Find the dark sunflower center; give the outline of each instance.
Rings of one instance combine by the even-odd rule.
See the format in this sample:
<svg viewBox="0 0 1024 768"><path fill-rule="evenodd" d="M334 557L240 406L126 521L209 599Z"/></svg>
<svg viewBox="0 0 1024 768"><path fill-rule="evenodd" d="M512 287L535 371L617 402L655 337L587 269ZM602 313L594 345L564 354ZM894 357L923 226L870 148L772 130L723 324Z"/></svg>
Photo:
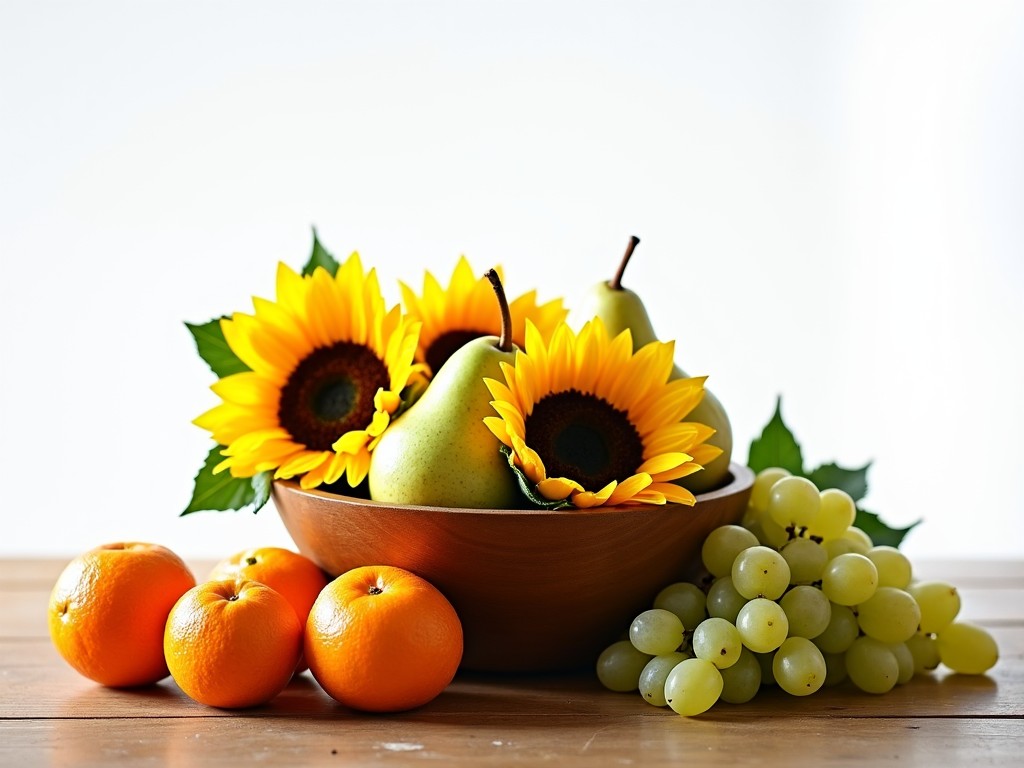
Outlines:
<svg viewBox="0 0 1024 768"><path fill-rule="evenodd" d="M386 367L373 351L362 345L349 342L339 342L330 347L315 350L297 366L282 389L278 410L279 423L287 430L295 441L313 450L330 450L333 443L346 432L365 428L371 421L374 411L373 399L379 387L388 387L389 377Z"/></svg>
<svg viewBox="0 0 1024 768"><path fill-rule="evenodd" d="M570 390L547 395L535 405L532 413L526 420L526 443L539 454L545 465L548 477L561 476L577 481L588 490L597 491L613 480L622 480L632 475L643 462L643 443L628 415L597 396Z"/></svg>
<svg viewBox="0 0 1024 768"><path fill-rule="evenodd" d="M485 335L491 335L492 331L455 330L444 333L435 338L425 352L425 361L435 375L441 367L457 350L470 341Z"/></svg>

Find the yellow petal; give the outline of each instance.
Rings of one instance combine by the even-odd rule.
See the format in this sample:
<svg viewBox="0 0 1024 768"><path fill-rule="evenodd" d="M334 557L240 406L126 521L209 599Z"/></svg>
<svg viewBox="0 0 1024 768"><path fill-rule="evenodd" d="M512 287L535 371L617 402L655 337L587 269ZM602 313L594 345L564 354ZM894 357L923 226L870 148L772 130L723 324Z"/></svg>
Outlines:
<svg viewBox="0 0 1024 768"><path fill-rule="evenodd" d="M664 501L659 503L669 502L684 504L692 506L697 502L692 492L673 483L654 483L646 490L649 492L657 492L663 495Z"/></svg>
<svg viewBox="0 0 1024 768"><path fill-rule="evenodd" d="M370 454L366 451L360 451L352 456L349 461L345 472L348 483L353 488L359 485L366 476L370 465Z"/></svg>
<svg viewBox="0 0 1024 768"><path fill-rule="evenodd" d="M628 504L664 505L666 501L665 495L659 491L648 488L635 495Z"/></svg>
<svg viewBox="0 0 1024 768"><path fill-rule="evenodd" d="M651 485L652 480L649 474L643 473L638 473L626 479L619 483L608 498L605 505L612 506L626 502L646 488Z"/></svg>
<svg viewBox="0 0 1024 768"><path fill-rule="evenodd" d="M487 387L491 395L492 399L508 402L518 408L520 407L517 396L505 384L494 379L488 378L484 378L484 383Z"/></svg>
<svg viewBox="0 0 1024 768"><path fill-rule="evenodd" d="M538 483L542 480L547 478L545 466L541 457L520 438L513 433L510 437L512 441L515 454L519 460L522 470L533 483Z"/></svg>
<svg viewBox="0 0 1024 768"><path fill-rule="evenodd" d="M525 425L523 417L518 408L507 402L496 400L490 403L491 405L506 422L510 431L520 436L525 437Z"/></svg>
<svg viewBox="0 0 1024 768"><path fill-rule="evenodd" d="M276 409L278 405L281 387L256 373L250 371L233 374L220 379L211 386L211 390L224 400L238 405L245 406L267 405Z"/></svg>
<svg viewBox="0 0 1024 768"><path fill-rule="evenodd" d="M297 454L279 467L275 473L275 478L290 478L296 475L308 472L319 466L329 459L333 454L323 451L304 451Z"/></svg>
<svg viewBox="0 0 1024 768"><path fill-rule="evenodd" d="M537 489L547 500L561 500L567 498L573 491L582 492L584 489L580 484L568 478L561 477L557 478L548 478L537 483Z"/></svg>
<svg viewBox="0 0 1024 768"><path fill-rule="evenodd" d="M688 452L696 442L697 430L693 424L681 422L673 424L662 426L646 437L644 441L644 458L648 459L664 453L679 452Z"/></svg>
<svg viewBox="0 0 1024 768"><path fill-rule="evenodd" d="M573 504L580 508L589 508L604 505L615 489L617 485L617 481L612 481L599 491L595 492L589 492L585 491L573 495L572 500Z"/></svg>
<svg viewBox="0 0 1024 768"><path fill-rule="evenodd" d="M705 443L694 447L690 451L694 462L702 466L705 466L715 459L722 455L723 451L720 447Z"/></svg>
<svg viewBox="0 0 1024 768"><path fill-rule="evenodd" d="M369 439L368 432L361 430L352 430L342 435L332 446L335 451L346 454L354 454L362 451Z"/></svg>
<svg viewBox="0 0 1024 768"><path fill-rule="evenodd" d="M495 416L488 416L483 420L488 429L504 444L509 448L513 448L512 441L508 434L505 421L499 417Z"/></svg>
<svg viewBox="0 0 1024 768"><path fill-rule="evenodd" d="M671 482L688 476L704 468L691 460L686 461L673 469L663 471L652 477L657 482Z"/></svg>
<svg viewBox="0 0 1024 768"><path fill-rule="evenodd" d="M636 472L645 472L653 476L655 476L662 472L669 471L690 460L690 456L681 452L672 452L658 455L643 462Z"/></svg>
<svg viewBox="0 0 1024 768"><path fill-rule="evenodd" d="M392 391L380 388L375 395L374 400L374 406L376 410L392 414L401 406L401 399L399 395Z"/></svg>

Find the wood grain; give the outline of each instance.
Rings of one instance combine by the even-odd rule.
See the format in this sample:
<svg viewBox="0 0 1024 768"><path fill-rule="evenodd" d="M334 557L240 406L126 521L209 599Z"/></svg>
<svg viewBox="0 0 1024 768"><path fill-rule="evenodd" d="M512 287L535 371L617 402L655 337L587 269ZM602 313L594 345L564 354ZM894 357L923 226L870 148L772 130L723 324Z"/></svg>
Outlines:
<svg viewBox="0 0 1024 768"><path fill-rule="evenodd" d="M939 674L919 677L883 696L866 695L844 685L801 699L767 687L748 705L720 704L701 717L688 719L648 705L636 695L604 691L590 673L567 675L459 674L449 689L428 705L408 713L374 717L349 710L332 701L306 672L268 706L240 712L211 709L189 700L171 680L141 690L109 690L80 677L59 658L45 631L45 603L63 560L0 561L0 765L108 766L115 763L184 766L236 766L240 763L361 765L438 763L443 765L558 764L563 766L592 765L851 765L1018 765L1024 741L1024 563L930 563L918 569L926 578L946 578L962 589L965 615L989 627L1000 644L1001 662L986 676ZM204 573L210 564L198 561L195 571Z"/></svg>

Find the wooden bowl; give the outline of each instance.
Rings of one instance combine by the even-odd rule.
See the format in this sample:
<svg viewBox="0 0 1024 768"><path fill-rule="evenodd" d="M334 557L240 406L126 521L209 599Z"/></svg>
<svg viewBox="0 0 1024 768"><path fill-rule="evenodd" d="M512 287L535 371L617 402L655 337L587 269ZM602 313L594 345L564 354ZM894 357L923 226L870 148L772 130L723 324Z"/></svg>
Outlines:
<svg viewBox="0 0 1024 768"><path fill-rule="evenodd" d="M492 672L529 672L562 671L592 666L600 652L626 630L634 616L649 607L659 589L692 573L705 537L716 526L738 521L744 513L754 478L750 470L733 462L727 486L699 496L695 507L674 504L558 511L532 510L485 510L391 505L314 490L304 492L294 481L274 481L274 504L299 550L333 576L363 565L394 565L413 571L440 589L455 607L463 624L465 641L462 669Z"/></svg>

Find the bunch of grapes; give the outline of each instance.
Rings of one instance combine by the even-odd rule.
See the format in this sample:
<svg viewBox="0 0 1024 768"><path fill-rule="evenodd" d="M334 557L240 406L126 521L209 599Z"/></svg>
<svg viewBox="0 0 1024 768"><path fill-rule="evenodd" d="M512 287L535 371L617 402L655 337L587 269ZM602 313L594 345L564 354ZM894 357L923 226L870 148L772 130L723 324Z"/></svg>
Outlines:
<svg viewBox="0 0 1024 768"><path fill-rule="evenodd" d="M709 533L700 552L708 576L701 584L682 582L667 585L629 627L628 637L604 649L597 662L597 675L603 686L616 691L638 691L647 702L690 716L705 712L718 701L741 704L752 699L763 685L776 684L791 695L803 696L847 680L866 693L884 693L943 664L959 674L983 674L997 662L998 648L990 634L980 626L956 621L961 602L956 587L944 582L914 580L910 561L895 547L875 546L866 532L854 526L856 507L850 496L837 488L821 491L810 481L773 467L758 473L742 525L725 525Z"/></svg>

